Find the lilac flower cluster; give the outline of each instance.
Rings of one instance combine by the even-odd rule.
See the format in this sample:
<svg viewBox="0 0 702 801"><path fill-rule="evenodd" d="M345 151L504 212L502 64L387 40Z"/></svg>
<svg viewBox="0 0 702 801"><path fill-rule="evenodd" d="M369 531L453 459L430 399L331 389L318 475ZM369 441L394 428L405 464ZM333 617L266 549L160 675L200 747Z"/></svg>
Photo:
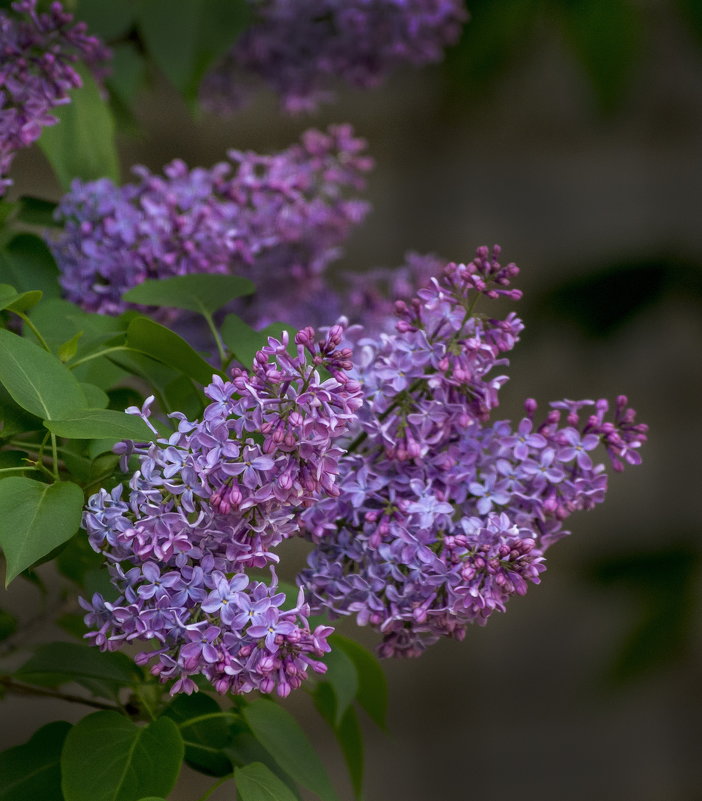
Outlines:
<svg viewBox="0 0 702 801"><path fill-rule="evenodd" d="M37 13L36 0L21 0L10 7L17 17L0 10L0 195L4 194L11 182L7 176L15 152L32 144L40 136L42 127L56 123L56 118L50 113L55 107L70 102L69 91L81 86L81 79L74 65L80 60L99 72L109 53L97 39L87 35L85 23L72 24L72 16L64 11L60 3L52 3L47 13Z"/></svg>
<svg viewBox="0 0 702 801"><path fill-rule="evenodd" d="M563 521L574 511L591 508L604 499L607 482L604 465L592 461L593 449L603 446L616 470L640 461L638 449L646 437L646 426L637 424L624 396L617 400L612 421L607 418L607 401L555 402L543 422L537 422L535 401L526 401L526 416L518 423L488 422L506 377L495 372L518 340L523 324L513 313L499 320L475 313L480 298L519 299L520 292L510 287L517 266L501 264L498 249L480 248L470 264L450 264L409 302L396 303L396 332L359 340L358 370L367 402L358 433L342 463L339 496L323 499L303 513L304 524L316 547L298 581L311 597L312 608L327 610L332 616L353 614L360 625L370 624L382 633L381 656L414 656L442 635L462 639L467 623L483 624L494 610L503 611L510 596L526 593L528 583L538 583L544 567L544 551L564 534Z"/></svg>
<svg viewBox="0 0 702 801"><path fill-rule="evenodd" d="M405 64L422 65L441 60L444 48L456 42L467 16L462 0L298 0L251 0L255 10L255 21L241 36L226 57L205 80L202 94L205 105L215 112L226 113L238 107L246 97L246 85L257 81L268 85L280 96L283 107L290 112L312 110L333 96L330 90L339 79L355 87L366 88L376 86L389 72Z"/></svg>
<svg viewBox="0 0 702 801"><path fill-rule="evenodd" d="M275 322L278 310L264 299L278 296L281 284L289 288L285 295L286 323L304 325L299 315L291 320L289 310L309 306L308 298L321 291L323 270L338 254L340 244L367 213L368 205L349 193L364 187L364 176L373 164L364 152L366 142L355 137L349 125L331 127L327 132L308 130L297 145L268 157L251 152L229 151L229 160L208 169L188 169L182 161L174 161L165 168L164 175L154 175L142 166L134 169L138 181L117 188L108 178L86 183L76 181L58 206L57 217L66 227L50 244L62 273L61 281L67 297L90 311L115 314L125 309L122 293L145 280L194 273L233 273L253 278L260 294L241 311L251 325Z"/></svg>
<svg viewBox="0 0 702 801"><path fill-rule="evenodd" d="M190 421L178 412L173 414L178 429L168 438L143 445L123 444L124 460L136 453L140 462L126 493L123 485L92 495L83 520L93 549L104 554L119 597L110 603L98 594L84 604L90 639L103 650L115 650L133 642L150 641L156 646L137 655L139 664L153 663L150 671L164 681L173 681L171 692L194 692L196 674L206 677L218 692L244 693L254 689L286 695L301 684L309 667L320 673L326 669L317 659L329 649L326 639L333 629L323 626L309 630L309 609L301 593L295 608L283 611L284 595L278 592L274 569L276 545L300 532L299 509L313 505L322 496L339 494L336 481L343 452L336 442L347 433L361 403L360 385L348 377L350 351L339 347L344 329L335 325L319 343L310 327L296 334L296 356L287 353L287 334L257 352L251 371L234 367L229 381L216 376L205 391L211 402L200 421ZM270 566L274 577L270 584L250 578L247 569ZM322 380L319 369L326 369L332 376ZM148 420L148 404L140 414Z"/></svg>

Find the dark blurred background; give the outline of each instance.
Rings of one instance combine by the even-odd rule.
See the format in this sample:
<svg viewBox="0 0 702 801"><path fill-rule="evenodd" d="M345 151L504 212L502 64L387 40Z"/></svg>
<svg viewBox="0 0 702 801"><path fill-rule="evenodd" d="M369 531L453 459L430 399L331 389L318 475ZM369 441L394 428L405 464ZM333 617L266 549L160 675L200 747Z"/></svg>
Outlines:
<svg viewBox="0 0 702 801"><path fill-rule="evenodd" d="M338 102L309 117L285 118L272 98L261 98L229 120L192 115L166 81L155 74L121 143L122 168L141 162L156 170L176 156L192 165L212 165L230 146L265 151L286 147L307 127L348 120L367 140L377 163L368 191L375 210L349 243L338 270L398 265L406 250L433 251L455 261L470 258L476 245L496 242L522 267L520 312L528 327L513 357L502 416L518 416L523 398L552 399L627 395L651 430L642 466L612 477L607 504L570 520L574 534L552 550L543 583L483 629L471 629L464 643L440 642L417 661L385 663L391 691L389 735L367 726L367 801L466 799L693 801L702 798L702 570L700 479L702 368L702 3L692 0L472 0L473 20L443 66L398 75L373 92L341 92ZM12 699L6 702L8 746L29 738L39 718L78 717L81 711L53 703ZM56 198L60 193L38 148L18 154L13 171L17 192ZM346 780L342 760L302 692L290 705L309 714L307 725L342 786ZM210 783L195 774L174 801L190 801ZM34 604L31 586L16 592L15 604ZM229 797L224 789L212 801Z"/></svg>

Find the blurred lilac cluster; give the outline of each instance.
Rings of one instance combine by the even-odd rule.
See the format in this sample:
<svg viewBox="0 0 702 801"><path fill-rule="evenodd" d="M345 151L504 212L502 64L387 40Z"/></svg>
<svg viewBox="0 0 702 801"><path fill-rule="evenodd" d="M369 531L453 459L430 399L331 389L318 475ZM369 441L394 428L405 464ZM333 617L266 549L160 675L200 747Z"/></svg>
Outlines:
<svg viewBox="0 0 702 801"><path fill-rule="evenodd" d="M215 113L227 113L238 107L248 96L247 84L263 83L273 89L280 97L283 107L290 112L313 110L321 102L331 99L333 86L340 81L362 88L374 87L392 70L405 64L422 65L440 60L446 47L456 42L467 15L462 0L252 0L255 21L242 35L225 58L204 81L202 95L204 104Z"/></svg>
<svg viewBox="0 0 702 801"><path fill-rule="evenodd" d="M55 124L56 118L50 113L55 107L70 102L69 91L81 86L81 78L73 65L82 60L90 68L99 70L109 54L98 39L87 35L85 23L72 24L73 17L64 11L60 3L52 3L48 12L38 13L35 0L22 0L11 5L13 14L0 10L0 197L12 183L7 175L16 151L29 145L39 138L43 126Z"/></svg>
<svg viewBox="0 0 702 801"><path fill-rule="evenodd" d="M363 220L369 206L351 193L362 189L373 161L365 154L365 144L347 124L324 131L308 130L298 144L270 156L231 150L227 161L208 169L190 169L180 160L167 165L162 176L153 174L143 167L134 168L138 181L118 187L106 178L86 183L76 180L57 208L57 219L65 224L63 230L49 242L62 274L61 279L67 298L89 310L116 315L127 307L121 296L128 289L145 280L194 273L233 273L253 278L260 293L241 313L253 325L276 321L279 310L274 304L286 287L281 303L288 314L283 319L293 324L305 325L304 310L325 287L321 276L352 228ZM290 310L300 310L295 319L290 319Z"/></svg>
<svg viewBox="0 0 702 801"><path fill-rule="evenodd" d="M219 692L274 691L283 697L301 684L309 667L321 673L326 669L317 659L329 650L326 639L332 629L322 626L309 630L309 608L301 595L294 609L282 610L285 596L278 592L273 563L277 562L276 545L300 532L299 510L315 503L320 496L337 494L336 480L343 452L336 442L347 433L362 402L359 384L348 377L350 351L339 347L344 329L335 325L319 343L310 327L296 334L297 356L287 353L287 334L280 341L273 339L257 353L251 370L233 368L230 381L215 376L205 392L212 401L199 422L175 412L177 430L170 438L138 447L126 442L122 448L125 463L135 453L140 465L132 477L125 498L123 484L110 491L103 489L91 497L83 520L93 549L104 554L120 597L110 603L96 593L90 602L83 601L90 638L103 650L115 650L133 642L152 641L156 645L137 656L139 664L153 663L151 671L163 681L173 681L172 692L194 692L194 676L204 675ZM247 569L271 566L273 580L268 584L247 575ZM131 409L148 420L148 403L144 410ZM321 379L319 369L327 370L331 377Z"/></svg>
<svg viewBox="0 0 702 801"><path fill-rule="evenodd" d="M536 403L527 400L525 417L515 426L508 422L488 423L506 376L495 373L517 341L524 325L513 313L497 320L475 312L479 299L519 299L521 292L510 287L517 266L501 264L497 249L480 248L470 264L450 264L410 301L396 303L396 332L358 340L356 362L366 401L358 433L341 463L340 495L323 499L303 513L304 525L316 546L298 580L314 608L337 615L355 615L359 625L370 624L382 633L381 656L414 656L442 635L461 639L469 622L484 623L494 610L503 611L510 596L525 593L529 582L538 583L547 547L566 534L562 522L575 510L588 509L604 500L607 481L604 465L592 461L591 452L602 445L615 469L640 462L638 449L646 437L646 425L637 425L624 397L617 399L613 421L607 420L608 403L604 401L556 402L542 423L536 421Z"/></svg>

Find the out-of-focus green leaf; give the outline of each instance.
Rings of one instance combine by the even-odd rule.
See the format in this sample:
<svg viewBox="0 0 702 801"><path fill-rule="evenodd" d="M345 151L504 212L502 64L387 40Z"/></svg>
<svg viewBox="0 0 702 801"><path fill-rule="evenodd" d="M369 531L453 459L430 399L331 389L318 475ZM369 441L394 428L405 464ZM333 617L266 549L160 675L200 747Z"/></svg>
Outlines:
<svg viewBox="0 0 702 801"><path fill-rule="evenodd" d="M238 35L248 23L250 16L250 4L244 0L178 0L177 5L167 0L142 0L139 9L139 29L150 55L165 74L187 100L195 100L200 83L205 73L234 43Z"/></svg>
<svg viewBox="0 0 702 801"><path fill-rule="evenodd" d="M18 220L26 224L31 225L39 226L43 228L48 227L58 227L58 224L54 217L54 212L57 205L54 201L50 201L45 199L32 196L25 195L20 198L19 203Z"/></svg>
<svg viewBox="0 0 702 801"><path fill-rule="evenodd" d="M213 274L192 274L157 280L147 280L123 294L123 299L129 302L150 306L179 308L210 315L233 299L254 293L255 286L249 279L236 276Z"/></svg>
<svg viewBox="0 0 702 801"><path fill-rule="evenodd" d="M243 715L255 737L293 779L314 792L324 801L337 801L338 797L331 783L325 768L305 734L295 719L279 705L266 699L259 699L244 708Z"/></svg>
<svg viewBox="0 0 702 801"><path fill-rule="evenodd" d="M375 723L382 728L386 728L386 722L388 699L387 681L382 667L378 659L370 652L358 643L342 635L334 634L330 639L330 644L333 649L342 649L356 666L358 677L358 685L357 700L362 707Z"/></svg>
<svg viewBox="0 0 702 801"><path fill-rule="evenodd" d="M76 18L85 22L88 26L89 32L105 40L119 39L129 32L135 22L135 3L131 0L111 0L107 2L103 0L78 0L75 12Z"/></svg>
<svg viewBox="0 0 702 801"><path fill-rule="evenodd" d="M64 801L61 789L60 757L65 740L71 728L71 724L61 721L55 721L39 729L26 744L12 748L0 753L0 801Z"/></svg>
<svg viewBox="0 0 702 801"><path fill-rule="evenodd" d="M205 385L211 383L213 375L217 370L209 364L178 334L146 317L139 317L131 321L127 330L127 342L129 346L143 352L192 378L198 382Z"/></svg>
<svg viewBox="0 0 702 801"><path fill-rule="evenodd" d="M105 177L119 183L119 167L114 138L114 122L109 107L103 98L95 81L87 70L83 69L80 74L84 85L70 93L71 101L54 109L52 113L59 119L59 123L45 128L39 140L39 145L51 164L62 187L67 190L73 179L92 180Z"/></svg>
<svg viewBox="0 0 702 801"><path fill-rule="evenodd" d="M362 796L364 765L363 737L355 710L351 706L347 709L340 722L336 724L335 717L337 704L331 685L322 681L314 690L314 704L322 716L333 729L345 759L356 798L360 800Z"/></svg>
<svg viewBox="0 0 702 801"><path fill-rule="evenodd" d="M284 783L262 763L253 763L242 768L237 768L235 772L235 782L237 790L237 797L242 801L296 801L296 797Z"/></svg>
<svg viewBox="0 0 702 801"><path fill-rule="evenodd" d="M177 725L169 718L161 718L145 726L139 726L117 712L105 711L92 714L80 721L68 735L61 758L62 786L65 801L132 801L150 794L166 797L176 783L183 758L184 747Z"/></svg>
<svg viewBox="0 0 702 801"><path fill-rule="evenodd" d="M336 701L333 725L338 726L345 713L356 697L359 687L359 676L354 662L342 648L336 648L332 647L332 651L324 656L324 661L328 668L324 676L325 681L331 686Z"/></svg>
<svg viewBox="0 0 702 801"><path fill-rule="evenodd" d="M107 394L99 387L93 384L81 382L80 385L86 398L86 401L89 407L93 409L106 409L110 400Z"/></svg>
<svg viewBox="0 0 702 801"><path fill-rule="evenodd" d="M143 56L132 42L125 42L113 48L112 73L107 79L107 85L118 97L120 101L128 107L133 103L146 80L146 63Z"/></svg>
<svg viewBox="0 0 702 801"><path fill-rule="evenodd" d="M0 609L0 642L6 639L16 632L17 628L17 620L14 615L11 614L5 610Z"/></svg>
<svg viewBox="0 0 702 801"><path fill-rule="evenodd" d="M632 72L643 52L642 27L639 12L634 3L629 0L555 0L567 35L571 41L589 77L601 109L605 112L611 112L620 102L629 85Z"/></svg>
<svg viewBox="0 0 702 801"><path fill-rule="evenodd" d="M81 488L70 482L57 482L53 484L46 484L24 477L9 477L0 481L0 541L6 560L6 586L21 572L70 538L79 527L82 513L83 495Z"/></svg>
<svg viewBox="0 0 702 801"><path fill-rule="evenodd" d="M61 290L58 282L59 270L49 249L41 238L29 233L22 233L13 237L0 252L0 280L12 285L20 292L26 291L41 290L46 298L58 298Z"/></svg>

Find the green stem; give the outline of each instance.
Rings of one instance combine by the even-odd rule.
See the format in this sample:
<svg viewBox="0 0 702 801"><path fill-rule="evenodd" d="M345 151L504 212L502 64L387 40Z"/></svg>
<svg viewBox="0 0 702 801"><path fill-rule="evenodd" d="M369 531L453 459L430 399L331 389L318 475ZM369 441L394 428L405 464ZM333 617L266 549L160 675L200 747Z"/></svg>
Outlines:
<svg viewBox="0 0 702 801"><path fill-rule="evenodd" d="M48 344L42 335L34 324L28 316L22 312L14 311L14 313L20 317L30 329L34 334L41 345L46 351L51 352L51 350Z"/></svg>
<svg viewBox="0 0 702 801"><path fill-rule="evenodd" d="M42 687L36 687L32 685L17 681L8 676L0 676L0 686L4 687L6 691L16 694L21 695L56 698L64 701L86 705L97 709L108 710L121 711L121 708L116 705L105 703L91 699Z"/></svg>
<svg viewBox="0 0 702 801"><path fill-rule="evenodd" d="M238 718L237 714L231 712L221 711L223 712L210 713L204 714L178 723L179 728L186 728L197 724L206 720L214 719L222 717L227 718Z"/></svg>
<svg viewBox="0 0 702 801"><path fill-rule="evenodd" d="M206 791L197 801L205 801L221 786L227 781L234 778L234 774L232 773L219 779L212 785Z"/></svg>
<svg viewBox="0 0 702 801"><path fill-rule="evenodd" d="M51 432L52 455L53 463L53 470L55 478L58 482L59 478L58 457L56 435Z"/></svg>
<svg viewBox="0 0 702 801"><path fill-rule="evenodd" d="M65 365L71 369L72 369L91 360L101 357L113 352L120 351L128 351L141 354L142 352L125 345L120 346L114 346L85 356L73 362Z"/></svg>
<svg viewBox="0 0 702 801"><path fill-rule="evenodd" d="M27 471L38 470L37 466L31 465L33 466L25 466L21 467L21 466L16 467L4 468L0 468L0 473L4 473L18 471Z"/></svg>
<svg viewBox="0 0 702 801"><path fill-rule="evenodd" d="M224 344L214 322L211 314L201 309L201 313L205 319L214 339L218 352L220 360L221 368L223 371L225 369L229 360L227 356Z"/></svg>
<svg viewBox="0 0 702 801"><path fill-rule="evenodd" d="M20 440L9 440L6 444L29 449L31 451L38 451L42 444L38 443L27 442ZM56 449L58 453L66 453L75 458L90 463L93 461L88 458L75 453L69 449L58 445Z"/></svg>

